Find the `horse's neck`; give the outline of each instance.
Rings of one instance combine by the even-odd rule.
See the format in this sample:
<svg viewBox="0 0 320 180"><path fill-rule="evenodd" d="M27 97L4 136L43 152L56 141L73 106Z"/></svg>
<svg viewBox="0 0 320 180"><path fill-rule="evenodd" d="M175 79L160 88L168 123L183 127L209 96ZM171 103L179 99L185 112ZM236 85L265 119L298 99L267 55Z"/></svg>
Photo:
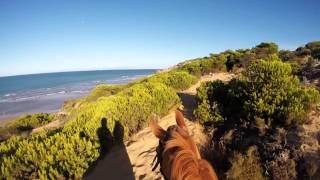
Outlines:
<svg viewBox="0 0 320 180"><path fill-rule="evenodd" d="M163 161L162 162L164 172L169 179L179 179L179 177L191 177L194 179L202 179L199 175L199 170L198 163L201 159L200 154L196 145L188 134L181 135L181 134L176 132L172 134L170 141L166 142Z"/></svg>
<svg viewBox="0 0 320 180"><path fill-rule="evenodd" d="M190 140L191 146L195 155L196 155L197 159L199 159L200 161L201 157L200 153L195 143L191 138Z"/></svg>
<svg viewBox="0 0 320 180"><path fill-rule="evenodd" d="M191 137L188 132L183 130L178 127L171 127L167 129L167 134L160 142L160 146L164 147L163 151L162 155L161 168L164 175L169 179L179 180L182 179L189 179L196 180L209 179L207 180L217 179L215 174L210 164L206 161L202 160L198 149L195 143Z"/></svg>

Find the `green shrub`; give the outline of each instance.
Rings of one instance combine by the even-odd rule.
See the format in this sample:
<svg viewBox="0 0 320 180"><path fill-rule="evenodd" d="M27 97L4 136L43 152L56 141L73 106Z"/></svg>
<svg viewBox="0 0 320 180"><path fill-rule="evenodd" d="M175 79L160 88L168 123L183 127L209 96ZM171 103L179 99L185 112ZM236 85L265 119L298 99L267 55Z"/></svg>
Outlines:
<svg viewBox="0 0 320 180"><path fill-rule="evenodd" d="M208 83L203 83L197 90L197 96L198 106L196 110L194 112L195 117L199 120L200 123L210 125L223 121L223 117L221 115L216 102L213 97L210 96L216 94L215 89L213 84L206 82ZM220 83L224 84L220 81L215 82Z"/></svg>
<svg viewBox="0 0 320 180"><path fill-rule="evenodd" d="M2 141L14 135L19 135L24 132L26 131L30 131L35 128L45 125L54 120L54 115L45 113L40 113L38 114L26 115L13 120L7 124L3 127L0 127L0 141Z"/></svg>
<svg viewBox="0 0 320 180"><path fill-rule="evenodd" d="M218 55L211 55L212 64L211 71L209 72L221 71L225 71L227 69L226 66L227 60L228 60L226 55L222 53Z"/></svg>
<svg viewBox="0 0 320 180"><path fill-rule="evenodd" d="M84 101L84 99L82 98L78 98L80 99L71 99L64 101L64 105L63 103L61 110L62 111L70 113L74 112L75 110L79 108Z"/></svg>
<svg viewBox="0 0 320 180"><path fill-rule="evenodd" d="M320 41L315 41L307 43L305 47L309 49L310 51L310 55L311 53L312 57L319 60L320 58Z"/></svg>
<svg viewBox="0 0 320 180"><path fill-rule="evenodd" d="M99 84L101 85L97 85L85 99L87 101L94 101L98 99L100 97L108 96L113 95L119 92L125 88L126 86L127 85L110 84Z"/></svg>
<svg viewBox="0 0 320 180"><path fill-rule="evenodd" d="M226 66L227 58L224 54L219 54L221 55L211 55L211 57L207 57L195 59L190 61L186 62L179 66L179 70L187 71L189 73L198 77L202 75L204 75L208 74L212 72L220 71L224 71L226 70Z"/></svg>
<svg viewBox="0 0 320 180"><path fill-rule="evenodd" d="M247 82L246 93L248 97L244 104L244 107L250 119L255 117L259 117L268 121L268 124L289 124L302 122L306 114L312 105L319 100L319 92L312 88L305 88L301 87L299 80L296 76L293 76L291 66L287 63L280 62L277 58L272 60L262 60L253 62L248 68L244 74L245 81Z"/></svg>
<svg viewBox="0 0 320 180"><path fill-rule="evenodd" d="M228 71L232 70L237 64L239 64L242 58L244 52L240 51L236 51L228 50L223 53L226 57L227 58L226 65Z"/></svg>
<svg viewBox="0 0 320 180"><path fill-rule="evenodd" d="M38 114L26 115L19 118L8 124L8 127L23 131L24 130L31 130L37 127L39 127L49 123L50 122L54 120L54 115L46 113L40 113Z"/></svg>
<svg viewBox="0 0 320 180"><path fill-rule="evenodd" d="M197 82L197 78L195 76L191 75L187 72L183 71L169 71L171 72L166 72L157 74L147 79L148 82L155 82L162 83L177 90L183 90L189 88L191 85L196 83Z"/></svg>
<svg viewBox="0 0 320 180"><path fill-rule="evenodd" d="M246 179L255 180L261 180L265 179L263 175L263 170L262 166L260 162L259 153L256 146L252 146L247 149L245 156L239 153L238 153L232 158L231 163L232 167L226 172L227 179L234 180L248 180Z"/></svg>
<svg viewBox="0 0 320 180"><path fill-rule="evenodd" d="M237 121L242 114L243 110L243 101L245 100L244 89L244 82L234 79L229 82L230 83L225 83L219 80L202 84L197 90L197 98L198 106L194 113L198 120L208 125L211 123L212 124L226 120L234 122Z"/></svg>
<svg viewBox="0 0 320 180"><path fill-rule="evenodd" d="M36 178L45 179L49 178L53 179L60 178L80 178L88 169L102 154L106 147L104 143L110 144L114 141L125 139L131 134L146 126L150 117L154 113L160 115L164 115L172 108L176 107L180 104L180 100L174 89L178 90L187 88L197 80L195 77L185 72L174 71L155 75L147 79L124 86L116 86L105 85L97 87L87 98L71 101L66 104L65 108L71 111L73 115L71 120L68 121L62 129L47 133L43 133L32 135L26 138L17 137L13 137L5 141L0 144L0 156L1 172L0 178ZM106 137L108 133L115 138L114 140L108 139L101 141L101 137ZM122 132L116 129L121 126Z"/></svg>
<svg viewBox="0 0 320 180"><path fill-rule="evenodd" d="M212 72L228 70L228 71L235 70L238 68L246 68L252 61L261 59L265 59L271 56L279 55L282 61L288 61L294 65L298 64L300 65L305 64L308 57L315 59L320 59L320 45L319 41L315 41L307 44L303 47L298 48L294 51L282 50L279 51L278 45L274 43L268 43L264 42L250 49L239 49L234 51L230 50L217 54L212 54L208 57L199 58L187 61L183 63L178 64L178 69L186 71L193 75L198 76L204 75Z"/></svg>
<svg viewBox="0 0 320 180"><path fill-rule="evenodd" d="M62 129L55 132L32 135L27 138L13 137L6 141L0 144L0 158L1 170L0 179L15 178L19 179L24 178L56 179L59 178L81 178L91 165L101 156L103 144L97 133L105 126L102 136L107 136L108 131L115 136L115 127L118 123L125 130L121 136L126 139L129 134L133 133L145 126L150 116L154 113L161 115L167 114L169 110L180 103L179 98L174 90L161 83L156 83L146 82L136 84L124 90L113 96L103 97L94 102L88 103L81 107L78 115L75 119L68 121ZM104 120L106 124L103 124Z"/></svg>
<svg viewBox="0 0 320 180"><path fill-rule="evenodd" d="M280 124L285 125L296 124L304 122L306 115L314 106L319 101L320 97L319 93L316 89L309 87L302 87L297 77L292 75L292 70L290 64L282 62L276 56L272 55L265 60L259 60L252 62L239 80L235 79L226 84L220 81L211 82L201 86L198 90L197 94L198 100L198 107L194 114L202 122L216 122L222 119L235 123L242 119L252 122L257 118L263 119L267 121L268 125L276 125Z"/></svg>
<svg viewBox="0 0 320 180"><path fill-rule="evenodd" d="M91 165L102 155L104 150L109 147L104 144L111 144L115 141L125 139L146 125L150 116L154 113L164 115L172 108L179 105L180 101L175 91L186 89L198 80L194 77L217 71L231 70L235 67L243 68L253 61L242 79L235 79L227 83L219 81L209 83L202 85L197 94L199 106L195 113L203 124L213 124L219 122L229 122L234 124L241 119L248 122L259 119L258 123L264 125L263 120L267 119L269 123L276 124L280 123L289 124L302 122L304 115L312 108L314 103L319 101L319 92L312 88L301 87L297 78L291 75L290 65L274 60L278 51L277 45L273 43L263 43L254 48L245 50L229 51L218 54L212 54L208 57L195 59L181 64L175 69L168 72L156 74L148 78L133 82L127 85L102 85L93 90L88 97L67 102L63 109L72 114L64 127L58 130L31 135L26 138L14 136L0 144L0 179L61 179L65 178L72 179L81 178ZM234 159L235 164L239 164L230 169L227 176L231 178L237 175L244 178L246 174L253 175L249 168L244 168L238 174L235 168L243 166L258 169L256 177L260 178L261 165L257 163L259 158L254 156L256 150L248 150L247 154ZM301 49L301 58L296 50L293 54L286 52L279 54L282 58L298 57L292 61L305 61L305 56L317 57L320 51L316 42ZM29 120L21 121L22 129L37 126L46 120L29 117ZM111 135L111 139L100 139ZM256 60L261 57L268 60Z"/></svg>
<svg viewBox="0 0 320 180"><path fill-rule="evenodd" d="M271 55L277 54L278 52L278 45L274 43L270 42L272 43L268 43L262 42L264 43L261 43L254 48L253 49L254 53L255 51L256 57L256 58L260 59L261 58L266 58Z"/></svg>
<svg viewBox="0 0 320 180"><path fill-rule="evenodd" d="M201 59L195 59L197 60L193 60L185 63L180 67L179 66L179 70L186 71L189 73L198 77L201 76L202 72L200 63Z"/></svg>
<svg viewBox="0 0 320 180"><path fill-rule="evenodd" d="M295 52L287 50L283 50L279 51L279 57L282 61L286 61L285 62L294 60L298 58Z"/></svg>
<svg viewBox="0 0 320 180"><path fill-rule="evenodd" d="M217 104L214 104L212 107L206 100L205 102L201 103L194 112L195 117L199 120L199 122L203 124L210 125L220 122L221 122L224 120L223 116L222 116L217 108Z"/></svg>
<svg viewBox="0 0 320 180"><path fill-rule="evenodd" d="M102 84L98 85L91 91L89 95L83 98L75 99L71 99L64 102L62 109L62 111L69 113L70 117L71 115L72 114L76 114L80 112L81 107L85 106L89 103L96 101L101 97L105 97L109 96L114 95L126 88L130 87L132 84L133 83L125 85L115 84Z"/></svg>

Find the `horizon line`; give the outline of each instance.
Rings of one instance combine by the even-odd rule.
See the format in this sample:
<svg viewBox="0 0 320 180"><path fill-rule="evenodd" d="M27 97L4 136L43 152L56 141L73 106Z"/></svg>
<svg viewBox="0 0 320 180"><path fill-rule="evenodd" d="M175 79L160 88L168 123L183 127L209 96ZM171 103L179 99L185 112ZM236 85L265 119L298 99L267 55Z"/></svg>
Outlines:
<svg viewBox="0 0 320 180"><path fill-rule="evenodd" d="M0 78L12 77L19 76L38 75L45 74L64 73L68 73L71 72L69 73L76 72L81 72L98 71L109 71L113 70L117 71L124 70L160 70L165 68L116 68L114 69L98 69L92 70L94 69L90 70L73 70L57 71L46 72L32 73L21 74L5 75L0 75Z"/></svg>

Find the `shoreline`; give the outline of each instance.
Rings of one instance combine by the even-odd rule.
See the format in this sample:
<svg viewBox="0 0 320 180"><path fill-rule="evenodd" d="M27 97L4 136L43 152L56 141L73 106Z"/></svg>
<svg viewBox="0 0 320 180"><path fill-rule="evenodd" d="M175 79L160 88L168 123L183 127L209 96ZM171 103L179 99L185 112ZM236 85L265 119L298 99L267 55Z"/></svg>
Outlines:
<svg viewBox="0 0 320 180"><path fill-rule="evenodd" d="M0 105L0 111L4 111L6 112L0 114L0 127L3 127L11 121L12 121L22 116L23 116L31 114L44 113L54 114L59 112L63 106L65 102L70 100L82 98L88 95L91 91L84 93L74 93L58 94L50 96L45 96L34 99L24 101L10 102L1 102Z"/></svg>
<svg viewBox="0 0 320 180"><path fill-rule="evenodd" d="M31 114L41 113L45 113L54 114L59 112L63 106L65 102L70 100L77 99L85 97L90 94L95 87L101 84L94 85L89 91L74 91L63 94L55 93L57 94L46 96L40 96L35 98L23 100L23 101L0 102L0 127L3 127L11 121L15 120L20 117ZM127 84L150 76L159 72L155 71L154 73L146 75L142 77L126 80L127 81L118 84ZM115 84L113 83L101 83L104 84Z"/></svg>

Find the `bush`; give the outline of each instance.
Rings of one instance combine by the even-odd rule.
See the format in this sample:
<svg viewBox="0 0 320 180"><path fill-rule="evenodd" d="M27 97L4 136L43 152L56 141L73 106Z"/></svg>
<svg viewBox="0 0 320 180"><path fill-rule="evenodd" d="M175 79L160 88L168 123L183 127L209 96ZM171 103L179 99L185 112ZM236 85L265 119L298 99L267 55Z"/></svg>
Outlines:
<svg viewBox="0 0 320 180"><path fill-rule="evenodd" d="M151 115L155 113L161 116L167 114L169 110L180 105L180 100L175 90L181 90L187 88L192 84L196 82L197 78L185 72L179 71L171 71L164 73L159 73L149 78L125 85L103 85L99 86L86 98L71 101L65 104L64 109L71 113L70 119L63 128L52 132L31 135L27 138L13 137L0 144L0 162L1 168L0 179L13 178L38 178L42 179L73 178L71 179L81 178L89 168L110 146L114 142L120 141L129 137L129 135L146 126ZM110 136L115 139L106 138Z"/></svg>
<svg viewBox="0 0 320 180"><path fill-rule="evenodd" d="M46 113L40 113L38 114L26 115L15 120L11 123L8 124L8 127L23 131L26 130L31 130L38 127L45 125L54 120L54 115Z"/></svg>
<svg viewBox="0 0 320 180"><path fill-rule="evenodd" d="M216 71L224 71L226 70L226 66L227 58L224 54L221 54L219 55L214 58L213 56L212 60L213 58L213 69Z"/></svg>
<svg viewBox="0 0 320 180"><path fill-rule="evenodd" d="M84 105L84 108L86 105L96 101L101 97L105 97L109 96L114 95L123 90L126 88L129 88L134 83L131 83L126 85L114 84L101 84L96 86L87 97L76 99L71 99L64 102L62 109L62 111L66 112L70 116L74 116L74 115L79 113Z"/></svg>
<svg viewBox="0 0 320 180"><path fill-rule="evenodd" d="M278 52L278 46L277 44L270 42L272 43L267 43L263 42L258 45L253 49L256 55L256 58L260 59L261 58L266 58L271 55L277 54Z"/></svg>
<svg viewBox="0 0 320 180"><path fill-rule="evenodd" d="M198 106L196 110L194 112L195 117L199 120L200 123L208 125L212 125L216 123L220 122L224 120L220 113L220 110L219 110L216 102L212 96L210 95L214 95L217 94L215 87L215 85L210 83L203 83L197 90L197 96ZM216 83L223 86L224 84L220 81L215 81L215 83Z"/></svg>
<svg viewBox="0 0 320 180"><path fill-rule="evenodd" d="M110 96L110 95L114 95L122 90L126 87L126 85L110 84L99 84L101 85L97 85L85 99L87 101L94 101L101 97Z"/></svg>
<svg viewBox="0 0 320 180"><path fill-rule="evenodd" d="M316 41L312 42L309 42L308 45L307 43L305 47L309 49L313 58L318 59L320 59L320 41Z"/></svg>
<svg viewBox="0 0 320 180"><path fill-rule="evenodd" d="M292 70L290 64L281 62L276 56L270 56L265 60L260 60L252 62L244 73L242 79L237 80L233 80L225 84L220 81L211 82L203 85L199 88L197 94L199 106L195 112L195 116L202 122L206 123L210 122L214 123L223 119L227 120L231 123L237 123L242 119L251 122L258 118L266 120L269 125L276 125L280 124L285 125L303 123L307 113L313 108L320 98L319 92L315 89L310 87L302 87L297 77L292 75Z"/></svg>
<svg viewBox="0 0 320 180"><path fill-rule="evenodd" d="M303 122L305 116L313 104L319 100L319 92L313 88L305 88L300 86L299 79L295 76L293 76L291 67L288 63L284 63L275 58L270 60L262 60L253 62L248 68L244 74L245 81L247 82L246 93L248 97L244 104L244 108L247 114L249 119L253 119L255 117L259 117L268 121L268 124L286 124L286 125Z"/></svg>
<svg viewBox="0 0 320 180"><path fill-rule="evenodd" d="M161 115L165 114L172 108L180 103L179 98L173 89L161 83L156 83L147 82L136 84L120 92L116 96L102 97L95 102L88 103L80 108L78 116L74 119L69 121L62 129L48 134L44 133L33 135L27 138L13 137L6 141L0 144L0 155L1 172L0 178L4 179L11 178L36 178L45 179L49 178L54 179L65 177L66 178L80 178L95 161L100 157L103 145L101 139L99 139L98 132L101 134L101 129L103 129L102 136L110 133L114 136L120 136L115 134L115 125L119 124L124 127L123 137L127 138L129 134L133 133L145 126L150 116L154 113Z"/></svg>
<svg viewBox="0 0 320 180"><path fill-rule="evenodd" d="M146 81L151 82L155 82L162 83L176 90L183 90L189 88L191 85L196 83L197 82L197 78L195 76L191 75L187 72L183 71L169 71L171 72L166 72L157 74L147 79Z"/></svg>
<svg viewBox="0 0 320 180"><path fill-rule="evenodd" d="M54 115L45 113L40 113L38 114L26 115L18 118L9 123L5 126L4 127L0 127L0 141L2 141L14 135L19 135L24 132L26 131L30 131L35 128L45 125L54 120Z"/></svg>
<svg viewBox="0 0 320 180"><path fill-rule="evenodd" d="M198 119L201 124L211 125L217 123L221 122L224 120L219 111L217 108L217 104L215 104L211 106L209 105L208 101L204 101L204 102L200 104L196 110L194 112L195 117Z"/></svg>
<svg viewBox="0 0 320 180"><path fill-rule="evenodd" d="M227 59L226 63L226 67L228 71L232 70L236 65L240 63L242 55L243 55L243 52L237 51L228 50L223 53L226 57Z"/></svg>
<svg viewBox="0 0 320 180"><path fill-rule="evenodd" d="M179 66L179 70L185 71L189 73L198 77L200 77L202 74L201 64L200 63L201 59L198 59L184 63L180 68Z"/></svg>
<svg viewBox="0 0 320 180"><path fill-rule="evenodd" d="M293 64L301 66L301 65L306 63L306 58L320 59L320 41L315 41L307 44L303 47L298 47L295 51L283 50L279 50L278 44L272 43L268 43L264 42L250 49L239 49L234 51L230 50L217 54L212 54L208 57L199 58L187 61L183 63L178 64L178 69L186 71L193 75L198 76L204 75L212 72L228 70L229 71L233 70L237 70L237 68L246 68L252 61L256 60L269 58L270 56L279 55L281 60L288 61Z"/></svg>
<svg viewBox="0 0 320 180"><path fill-rule="evenodd" d="M212 72L219 71L224 71L226 70L226 66L227 58L224 54L219 54L221 55L211 55L211 57L207 57L195 59L187 62L179 66L181 67L177 68L180 70L186 71L189 73L198 77L202 75L204 75L208 74Z"/></svg>
<svg viewBox="0 0 320 180"><path fill-rule="evenodd" d="M297 166L296 161L287 157L290 157L290 151L288 150L284 150L286 151L282 152L271 161L265 164L268 168L268 171L273 179L278 180L284 180L297 179Z"/></svg>
<svg viewBox="0 0 320 180"><path fill-rule="evenodd" d="M232 167L227 171L226 176L227 174L227 179L236 180L244 180L248 179L257 180L261 180L265 179L263 175L263 170L262 166L260 162L259 153L256 146L252 146L247 149L245 156L239 153L235 154L235 155L231 161Z"/></svg>
<svg viewBox="0 0 320 180"><path fill-rule="evenodd" d="M218 122L221 122L225 120L234 122L238 121L243 111L242 106L245 99L244 90L244 82L234 79L229 82L230 83L225 83L219 80L202 84L197 90L197 98L198 106L194 113L194 114L200 122L204 123L208 125L212 125Z"/></svg>
<svg viewBox="0 0 320 180"><path fill-rule="evenodd" d="M227 65L229 71L236 67L247 67L249 62L253 62L242 78L233 80L228 83L219 81L203 84L197 94L199 106L195 113L203 124L212 124L221 122L235 124L239 122L245 122L243 126L234 127L235 131L240 127L246 131L248 122L254 121L257 126L264 128L264 118L271 124L289 124L303 122L304 115L313 107L314 103L319 101L319 92L312 88L301 87L297 78L291 75L290 65L280 62L276 57L279 48L273 43L263 43L254 48L245 50L230 51L201 58L182 63L175 69L168 72L157 74L148 78L125 85L102 85L97 87L88 97L67 102L64 109L71 113L70 119L63 128L51 132L47 132L31 135L26 138L14 136L0 144L0 179L61 179L65 178L72 179L80 179L89 168L115 141L125 139L146 125L150 116L154 113L164 115L172 108L179 105L180 101L175 91L186 89L198 80L194 77L217 71L224 71ZM249 149L245 155L237 154L232 162L233 166L228 173L229 178L252 176L258 178L263 177L260 172L261 168L256 150ZM316 57L320 51L316 42L301 49L301 54ZM37 126L46 120L29 117L21 122L23 129ZM230 143L230 147L234 144L246 144L240 147L248 146L250 140L239 131L240 135L235 135L235 143ZM289 61L291 57L297 57L296 61L305 60L304 56L300 57L296 51L294 56L286 51L279 54ZM256 176L249 169L257 169ZM235 168L245 167L239 171ZM256 60L262 57L266 60Z"/></svg>

